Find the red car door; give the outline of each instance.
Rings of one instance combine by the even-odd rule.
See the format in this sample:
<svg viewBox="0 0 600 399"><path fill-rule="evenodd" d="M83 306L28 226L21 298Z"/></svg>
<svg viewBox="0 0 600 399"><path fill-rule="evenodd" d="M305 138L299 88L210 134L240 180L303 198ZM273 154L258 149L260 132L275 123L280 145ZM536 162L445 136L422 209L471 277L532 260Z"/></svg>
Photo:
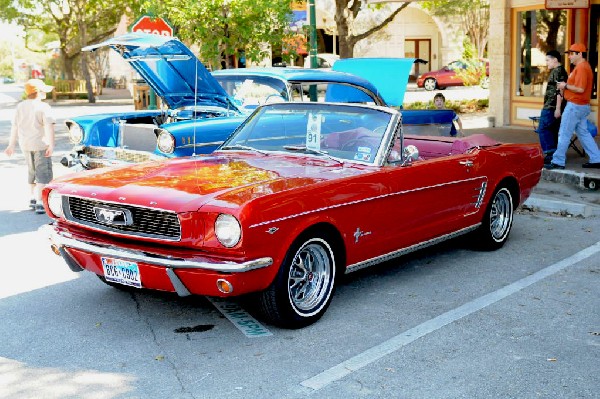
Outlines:
<svg viewBox="0 0 600 399"><path fill-rule="evenodd" d="M389 248L410 246L422 242L469 227L477 221L477 213L486 187L487 177L482 175L477 160L477 149L475 152L415 162L410 166L390 166L387 174L390 195L382 200L390 218L382 222L389 233Z"/></svg>

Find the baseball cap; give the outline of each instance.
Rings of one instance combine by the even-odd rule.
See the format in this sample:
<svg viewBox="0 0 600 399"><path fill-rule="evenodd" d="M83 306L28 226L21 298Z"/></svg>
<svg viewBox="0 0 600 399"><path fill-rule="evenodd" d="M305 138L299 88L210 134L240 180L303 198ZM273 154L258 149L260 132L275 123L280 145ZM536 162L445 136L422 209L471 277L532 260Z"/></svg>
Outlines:
<svg viewBox="0 0 600 399"><path fill-rule="evenodd" d="M575 43L571 45L569 49L566 53L575 52L586 52L587 50L585 45L581 43Z"/></svg>
<svg viewBox="0 0 600 399"><path fill-rule="evenodd" d="M54 88L53 86L47 85L41 80L39 79L30 79L25 83L24 88L26 95L30 95L39 92L43 92L47 93L52 91Z"/></svg>

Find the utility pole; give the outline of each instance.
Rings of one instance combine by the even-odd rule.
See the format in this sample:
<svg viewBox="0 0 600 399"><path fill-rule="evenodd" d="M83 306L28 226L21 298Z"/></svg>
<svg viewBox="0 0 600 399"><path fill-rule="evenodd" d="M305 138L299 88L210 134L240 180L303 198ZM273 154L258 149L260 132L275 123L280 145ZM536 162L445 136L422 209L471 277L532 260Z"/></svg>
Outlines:
<svg viewBox="0 0 600 399"><path fill-rule="evenodd" d="M317 60L317 50L316 25L316 21L315 0L308 0L309 8L309 44L310 48L309 52L310 62L311 68L317 68L318 65Z"/></svg>
<svg viewBox="0 0 600 399"><path fill-rule="evenodd" d="M309 35L310 41L309 45L310 49L309 51L310 63L311 68L317 68L318 64L317 59L316 17L315 4L315 0L308 0L309 8ZM311 102L316 102L318 97L316 85L311 85L309 89L309 97Z"/></svg>

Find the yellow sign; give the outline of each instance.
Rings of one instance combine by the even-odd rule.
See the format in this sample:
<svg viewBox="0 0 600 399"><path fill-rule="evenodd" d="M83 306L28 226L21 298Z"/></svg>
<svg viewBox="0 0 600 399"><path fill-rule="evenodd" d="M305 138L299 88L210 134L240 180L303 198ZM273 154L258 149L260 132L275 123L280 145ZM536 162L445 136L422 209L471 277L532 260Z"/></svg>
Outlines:
<svg viewBox="0 0 600 399"><path fill-rule="evenodd" d="M546 0L545 5L545 9L586 9L590 7L590 0Z"/></svg>

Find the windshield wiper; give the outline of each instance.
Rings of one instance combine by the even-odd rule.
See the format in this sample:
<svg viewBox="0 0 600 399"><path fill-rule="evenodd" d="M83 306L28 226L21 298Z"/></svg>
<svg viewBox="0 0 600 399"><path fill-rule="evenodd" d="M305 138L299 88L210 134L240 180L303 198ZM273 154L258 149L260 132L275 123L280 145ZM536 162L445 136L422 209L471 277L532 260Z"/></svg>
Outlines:
<svg viewBox="0 0 600 399"><path fill-rule="evenodd" d="M287 150L294 151L302 151L306 153L311 154L322 155L327 157L330 159L340 163L340 164L344 164L344 159L332 156L327 151L314 149L303 146L286 145L282 147Z"/></svg>
<svg viewBox="0 0 600 399"><path fill-rule="evenodd" d="M259 153L263 155L268 155L268 152L260 150L250 146L240 145L231 145L229 146L225 146L220 148L220 150L244 150L253 151Z"/></svg>

